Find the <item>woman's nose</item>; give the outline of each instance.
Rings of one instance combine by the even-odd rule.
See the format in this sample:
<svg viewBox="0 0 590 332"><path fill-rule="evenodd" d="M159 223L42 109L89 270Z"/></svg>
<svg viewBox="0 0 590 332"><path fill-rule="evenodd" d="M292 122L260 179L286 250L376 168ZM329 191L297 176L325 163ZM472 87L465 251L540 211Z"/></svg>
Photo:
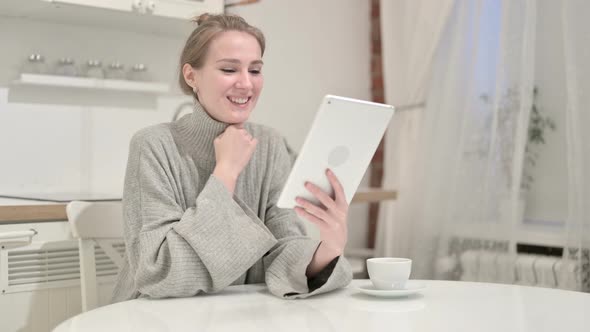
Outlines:
<svg viewBox="0 0 590 332"><path fill-rule="evenodd" d="M244 89L248 89L252 88L252 84L251 79L248 72L244 73L241 73L237 82L236 83L236 87Z"/></svg>

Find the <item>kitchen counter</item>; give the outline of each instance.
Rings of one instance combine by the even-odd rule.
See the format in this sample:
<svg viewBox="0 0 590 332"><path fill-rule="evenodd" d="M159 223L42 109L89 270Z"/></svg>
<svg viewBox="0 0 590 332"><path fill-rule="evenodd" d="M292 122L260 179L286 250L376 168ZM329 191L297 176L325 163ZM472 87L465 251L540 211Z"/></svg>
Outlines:
<svg viewBox="0 0 590 332"><path fill-rule="evenodd" d="M55 202L44 200L36 200L9 198L4 198L0 197L0 224L22 223L29 222L51 222L67 220L66 209L67 202ZM397 192L389 190L385 190L370 188L372 189L362 189L358 191L353 198L352 203L360 203L377 202L387 200L395 200L397 197Z"/></svg>
<svg viewBox="0 0 590 332"><path fill-rule="evenodd" d="M115 195L81 192L54 192L56 193L16 194L12 194L0 193L0 224L26 223L37 222L48 222L63 221L67 220L66 209L66 205L73 200L104 201L121 200Z"/></svg>
<svg viewBox="0 0 590 332"><path fill-rule="evenodd" d="M27 222L50 222L67 220L66 211L66 203L62 203L43 201L16 199L0 198L0 224L20 223Z"/></svg>

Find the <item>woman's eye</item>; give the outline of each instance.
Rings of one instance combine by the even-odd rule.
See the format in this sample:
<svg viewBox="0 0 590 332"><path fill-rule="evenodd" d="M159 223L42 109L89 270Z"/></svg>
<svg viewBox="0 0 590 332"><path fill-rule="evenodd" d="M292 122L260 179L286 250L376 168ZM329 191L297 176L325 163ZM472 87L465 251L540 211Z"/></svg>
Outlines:
<svg viewBox="0 0 590 332"><path fill-rule="evenodd" d="M262 71L258 69L257 69L250 70L250 73L256 75L260 74L261 72Z"/></svg>
<svg viewBox="0 0 590 332"><path fill-rule="evenodd" d="M228 68L222 68L221 71L225 73L232 73L236 72L236 70Z"/></svg>

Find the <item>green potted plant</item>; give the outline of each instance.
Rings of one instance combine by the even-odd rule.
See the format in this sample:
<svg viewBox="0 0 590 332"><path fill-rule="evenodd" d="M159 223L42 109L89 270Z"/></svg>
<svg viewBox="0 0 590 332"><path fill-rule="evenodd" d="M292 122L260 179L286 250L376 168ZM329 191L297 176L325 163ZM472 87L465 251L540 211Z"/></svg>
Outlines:
<svg viewBox="0 0 590 332"><path fill-rule="evenodd" d="M503 136L499 139L499 155L501 162L501 166L506 177L506 188L510 189L513 179L512 180L513 157L515 148L514 144L517 121L515 113L520 105L518 90L509 88L499 102L497 115L498 116L496 133ZM532 173L532 169L536 166L539 156L539 146L546 143L546 130L556 130L555 122L548 115L544 115L537 105L538 88L534 86L527 134L527 138L523 163L523 172L520 186L523 191L529 190L534 180ZM480 97L487 106L491 106L491 101L488 95L485 94Z"/></svg>
<svg viewBox="0 0 590 332"><path fill-rule="evenodd" d="M516 203L509 195L514 182L513 174L515 149L519 149L515 144L519 118L517 113L520 106L520 90L509 88L498 102L496 113L490 111L490 117L487 121L485 128L490 129L494 120L493 116L496 115L495 133L496 131L496 157L502 174L505 193L499 202L500 219L522 219L524 216L526 192L531 189L534 178L531 172L536 165L540 155L539 146L546 143L546 130L556 130L555 122L541 111L537 104L538 88L534 86L527 134L527 138L524 152L522 170L522 178L520 184L520 191ZM480 97L487 107L493 107L493 103L487 94Z"/></svg>
<svg viewBox="0 0 590 332"><path fill-rule="evenodd" d="M528 131L528 138L525 150L522 181L521 182L521 189L529 191L534 181L532 170L536 165L539 157L539 146L546 143L546 130L550 130L554 131L556 128L555 122L548 116L542 114L536 103L537 101L538 90L536 86L533 90L533 101L531 109Z"/></svg>

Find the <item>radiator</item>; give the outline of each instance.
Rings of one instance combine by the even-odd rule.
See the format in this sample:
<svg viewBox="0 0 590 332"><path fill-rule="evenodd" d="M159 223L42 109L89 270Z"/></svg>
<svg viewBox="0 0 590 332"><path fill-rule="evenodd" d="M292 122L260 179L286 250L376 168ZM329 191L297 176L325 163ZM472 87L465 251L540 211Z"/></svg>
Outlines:
<svg viewBox="0 0 590 332"><path fill-rule="evenodd" d="M36 233L32 241L11 241L0 239L0 314L0 332L26 332L49 331L64 320L81 312L80 273L78 251L78 241L71 238L67 223L46 223L23 226L15 225L1 226L0 235L23 230L34 229ZM116 266L99 247L95 247L95 252L99 289L99 303L103 305L109 302L117 272ZM121 242L116 247L119 252L124 252L124 246Z"/></svg>
<svg viewBox="0 0 590 332"><path fill-rule="evenodd" d="M581 291L582 282L578 279L580 275L579 271L581 263L577 260L545 255L527 254L512 254L505 252L497 252L486 250L467 250L458 255L441 257L437 262L437 273L438 277L455 275L458 280L514 284Z"/></svg>

